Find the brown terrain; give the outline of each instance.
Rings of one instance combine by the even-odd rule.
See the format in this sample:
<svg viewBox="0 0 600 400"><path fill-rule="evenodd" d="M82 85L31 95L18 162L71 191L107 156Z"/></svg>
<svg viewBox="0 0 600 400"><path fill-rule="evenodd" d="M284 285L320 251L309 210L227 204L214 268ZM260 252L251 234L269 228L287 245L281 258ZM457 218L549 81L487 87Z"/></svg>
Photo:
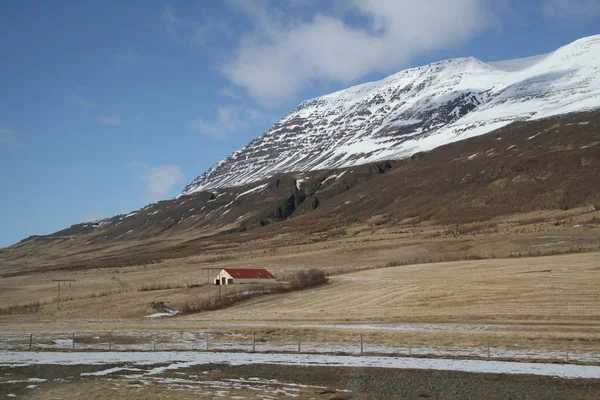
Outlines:
<svg viewBox="0 0 600 400"><path fill-rule="evenodd" d="M124 370L105 376L96 377L87 375L104 370L112 366L77 365L73 366L43 366L11 368L0 368L0 375L9 370L11 380L20 382L9 385L0 385L0 393L36 399L84 398L89 399L121 398L136 399L213 399L217 398L256 399L291 398L329 400L372 399L396 399L401 400L431 398L444 400L465 398L474 399L574 399L589 400L596 399L600 386L599 381L574 379L566 380L547 377L516 376L496 374L473 374L443 371L394 370L369 368L315 367L259 365L242 366L214 365L210 364L184 368L143 377L139 374L148 371L153 366L139 366L134 370ZM27 382L31 377L47 380L33 384ZM122 364L113 367L128 367Z"/></svg>
<svg viewBox="0 0 600 400"><path fill-rule="evenodd" d="M283 175L242 187L218 190L152 204L128 216L121 215L98 222L82 223L51 235L31 237L0 252L0 272L1 276L55 270L127 266L154 263L167 259L196 257L210 264L242 254L251 256L276 249L288 252L295 246L306 246L339 238L351 239L364 234L387 232L393 235L437 240L474 233L496 234L508 238L544 231L557 231L577 225L574 221L593 226L597 225L594 209L600 208L599 137L600 111L562 116L540 121L516 123L492 133L447 145L426 153L420 153L407 160L366 165L340 170ZM458 257L470 255L466 248L456 248ZM545 228L545 222L556 224L555 228ZM499 248L497 256L510 255ZM432 259L439 255L428 251Z"/></svg>
<svg viewBox="0 0 600 400"><path fill-rule="evenodd" d="M209 332L215 343L237 340L247 346L254 332L262 343L295 346L299 337L309 346L357 345L361 333L368 345L395 347L404 355L408 345L430 349L448 348L483 349L490 340L498 358L554 358L548 352L573 354L571 361L599 363L597 359L583 355L600 353L600 111L511 125L490 134L450 144L408 159L349 168L283 175L242 187L217 190L149 205L133 215L75 225L52 235L31 237L0 251L0 331L10 346L26 346L28 333L36 335L39 344L52 345L52 339L68 337L75 331L84 344L100 338L103 347L107 332L113 332L116 342L150 344L153 336L164 349L180 340L170 333ZM228 267L268 268L281 281L291 281L298 270L324 269L331 283L310 289L258 297L221 310L185 314L163 319L149 319L144 316L157 312L157 302L180 311L196 301L217 296L217 288L208 284L211 274L206 268L218 269ZM57 303L56 278L75 279L70 297L64 285L60 310ZM538 351L537 356L507 355L520 349ZM205 336L199 335L189 342L191 348L203 346ZM241 289L235 286L222 288L221 296L227 296ZM412 398L418 390L416 386L404 395L392 398ZM581 394L593 399L594 393L582 388Z"/></svg>

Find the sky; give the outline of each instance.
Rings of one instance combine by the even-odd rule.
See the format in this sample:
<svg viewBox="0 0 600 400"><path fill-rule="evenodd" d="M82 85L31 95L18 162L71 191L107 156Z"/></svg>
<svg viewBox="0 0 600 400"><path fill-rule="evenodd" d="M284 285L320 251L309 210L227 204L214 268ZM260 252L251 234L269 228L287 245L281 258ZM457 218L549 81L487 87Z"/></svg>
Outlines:
<svg viewBox="0 0 600 400"><path fill-rule="evenodd" d="M175 197L188 183L218 161L250 142L287 114L301 101L368 81L380 79L400 70L450 58L472 56L488 62L546 53L579 38L600 33L600 0L334 0L114 1L69 0L50 2L21 0L0 2L0 248L35 234L48 234L78 223L136 210L150 203Z"/></svg>

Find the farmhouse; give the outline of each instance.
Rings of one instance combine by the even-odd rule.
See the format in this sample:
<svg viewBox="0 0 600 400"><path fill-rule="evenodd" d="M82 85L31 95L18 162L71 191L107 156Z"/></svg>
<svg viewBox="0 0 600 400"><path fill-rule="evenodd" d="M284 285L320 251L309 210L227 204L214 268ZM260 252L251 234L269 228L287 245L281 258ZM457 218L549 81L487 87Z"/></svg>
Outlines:
<svg viewBox="0 0 600 400"><path fill-rule="evenodd" d="M240 284L245 283L268 283L275 282L275 277L265 269L240 269L228 268L222 270L214 280L214 285Z"/></svg>

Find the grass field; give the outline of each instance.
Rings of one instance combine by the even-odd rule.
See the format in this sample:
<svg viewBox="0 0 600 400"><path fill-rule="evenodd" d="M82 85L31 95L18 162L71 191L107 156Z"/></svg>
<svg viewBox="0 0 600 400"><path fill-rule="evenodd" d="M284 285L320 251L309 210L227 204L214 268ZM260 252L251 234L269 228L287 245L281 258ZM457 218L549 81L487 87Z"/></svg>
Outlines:
<svg viewBox="0 0 600 400"><path fill-rule="evenodd" d="M125 336L114 339L121 344L135 344L147 349L155 336L163 348L174 345L186 349L203 347L204 335L210 335L212 345L237 343L247 350L254 331L263 349L295 348L299 336L306 348L321 350L357 351L361 333L370 349L384 347L383 352L406 352L408 341L423 354L437 354L441 348L474 349L481 355L487 341L491 341L496 356L518 358L562 358L566 344L576 359L595 360L596 356L575 356L575 354L600 354L600 253L583 253L557 256L463 261L399 266L358 271L331 276L331 284L299 292L270 295L247 301L227 309L158 320L148 320L142 316L155 311L148 306L153 301L165 301L176 308L191 297L216 296L216 288L208 286L171 288L163 290L139 291L132 287L123 292L104 296L75 298L70 308L66 302L59 311L56 303L45 304L39 313L0 317L2 332L34 333L52 347L52 340L77 331L78 343L92 343L97 332L120 331ZM200 332L207 332L184 343L170 332ZM236 288L226 287L223 295ZM534 351L524 355L514 351ZM115 278L124 282L128 276ZM92 275L101 282L101 275Z"/></svg>
<svg viewBox="0 0 600 400"><path fill-rule="evenodd" d="M332 284L317 289L281 296L270 296L254 300L225 311L205 316L199 315L190 318L219 318L220 314L226 314L229 320L293 321L346 322L371 322L385 323L415 321L553 321L600 322L600 252L571 255L514 259L499 259L410 265L355 272L333 277Z"/></svg>
<svg viewBox="0 0 600 400"><path fill-rule="evenodd" d="M356 346L361 333L369 345L406 347L411 334L414 347L435 348L446 346L482 349L488 339L495 348L545 350L563 354L566 344L581 354L588 352L600 354L600 226L585 222L597 217L600 212L586 209L519 214L479 224L461 226L458 232L447 233L448 228L427 223L394 227L357 225L338 237L314 233L316 241L305 237L295 240L293 233L283 233L264 241L241 242L235 247L210 255L165 260L153 264L127 267L32 273L0 279L0 333L46 334L44 341L73 334L92 337L112 331L135 333L212 332L218 341L239 337L246 344L254 331L263 342L293 347L299 335L306 344ZM205 268L266 267L284 282L300 269L321 268L330 273L330 284L299 292L269 295L241 303L224 310L152 320L143 317L156 312L151 306L153 302L163 302L173 309L182 309L187 302L217 296L218 288L207 283L210 276ZM68 290L63 285L61 309L57 309L55 277L74 279L71 302L67 302ZM243 288L235 285L221 288L223 297ZM148 347L150 337L136 339ZM367 329L370 325L383 325L385 329Z"/></svg>

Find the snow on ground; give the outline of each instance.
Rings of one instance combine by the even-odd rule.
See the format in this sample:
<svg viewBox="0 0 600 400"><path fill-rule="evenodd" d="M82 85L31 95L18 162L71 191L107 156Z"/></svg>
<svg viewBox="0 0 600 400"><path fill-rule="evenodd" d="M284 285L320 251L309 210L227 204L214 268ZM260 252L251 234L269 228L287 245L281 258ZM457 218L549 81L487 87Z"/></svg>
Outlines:
<svg viewBox="0 0 600 400"><path fill-rule="evenodd" d="M311 354L275 354L253 353L201 352L35 352L0 352L0 365L5 366L40 365L79 365L90 364L94 365L127 363L140 365L167 364L153 369L147 374L159 374L167 370L171 371L196 365L217 364L242 365L267 364L279 365L352 367L458 371L463 372L482 373L524 374L565 378L600 379L600 366L540 363L520 363L516 362L446 359L432 359L404 357L400 358L377 356L350 356Z"/></svg>
<svg viewBox="0 0 600 400"><path fill-rule="evenodd" d="M545 54L533 56L517 59L501 61L492 62L488 62L488 64L494 67L494 68L508 72L512 72L522 70L531 67L547 58L551 54Z"/></svg>
<svg viewBox="0 0 600 400"><path fill-rule="evenodd" d="M18 383L37 382L46 382L47 380L48 379L36 378L30 378L26 379L20 379L14 380L0 381L1 384L9 384Z"/></svg>
<svg viewBox="0 0 600 400"><path fill-rule="evenodd" d="M405 158L422 151L428 151L439 146L487 133L516 121L529 121L579 111L597 110L600 106L600 77L597 66L600 62L600 34L578 40L549 54L522 59L485 63L473 58L462 58L437 62L418 68L410 68L376 82L370 82L306 101L261 136L215 165L185 188L183 194L190 194L202 190L243 185L258 181L282 172L295 172L346 167L378 161ZM447 107L457 101L459 105L446 117L441 116L440 107ZM440 123L428 124L441 117Z"/></svg>
<svg viewBox="0 0 600 400"><path fill-rule="evenodd" d="M125 332L117 334L113 333L111 345L112 351L150 351L154 349L162 351L175 351L206 350L208 337L209 350L232 351L252 351L252 328L262 328L269 327L305 329L315 328L348 330L339 335L356 337L356 341L351 343L316 343L302 339L301 348L302 353L339 353L356 354L360 353L360 344L357 332L384 331L401 333L406 332L404 340L400 336L396 345L373 342L367 336L364 342L364 351L371 354L435 356L440 357L488 357L487 349L484 345L472 347L444 346L429 346L424 343L414 343L409 350L408 343L409 332L418 340L419 332L453 331L460 332L479 332L510 331L512 326L484 325L407 324L393 325L332 325L288 324L283 326L279 324L230 324L230 327L237 327L238 332L218 331L175 332ZM554 350L533 349L522 343L507 348L499 347L492 340L490 352L490 359L543 360L554 360L562 362L568 357L563 346ZM33 335L33 350L69 349L73 348L71 339L65 339L65 333L47 333ZM89 334L77 333L75 340L75 351L108 351L108 331L97 336L98 332L94 332L93 337ZM255 350L259 352L297 352L298 337L290 334L289 337L256 342ZM29 334L0 334L0 351L28 350ZM571 347L568 355L569 361L600 363L600 353L595 349ZM247 332L239 332L239 327L249 327ZM78 337L87 339L79 342Z"/></svg>
<svg viewBox="0 0 600 400"><path fill-rule="evenodd" d="M245 195L250 194L255 192L259 192L265 189L268 185L269 184L263 184L251 189L244 192L236 196L236 197L234 201Z"/></svg>
<svg viewBox="0 0 600 400"><path fill-rule="evenodd" d="M153 313L155 314L151 314L144 317L147 318L159 318L170 317L174 316L174 314L168 313Z"/></svg>
<svg viewBox="0 0 600 400"><path fill-rule="evenodd" d="M219 370L203 371L199 374L195 374L194 371L175 371L183 367L179 362L167 367L155 367L155 364L133 367L127 365L78 374L83 377L93 377L107 385L112 386L112 390L121 390L124 385L136 391L151 384L155 389L157 385L164 385L167 391L184 391L192 397L240 399L251 398L272 399L286 397L298 398L308 389L315 389L317 393L328 387L323 386L309 385L293 382L287 382L279 380L255 377L229 378L208 375L212 372L219 372ZM45 379L30 378L32 379L22 379L0 380L0 393L19 384L30 390L46 387L38 383L47 381ZM51 379L51 386L57 382L70 382L73 377L69 375L68 379L60 378ZM336 389L335 392L351 392L346 389ZM165 376L160 373L168 373L174 370L172 374ZM35 381L37 384L28 384ZM78 366L74 366L75 371Z"/></svg>
<svg viewBox="0 0 600 400"><path fill-rule="evenodd" d="M296 189L299 190L300 190L301 186L301 184L307 180L309 178L304 178L300 179L297 179L296 182Z"/></svg>
<svg viewBox="0 0 600 400"><path fill-rule="evenodd" d="M73 340L71 339L55 339L52 341L54 345L61 347L72 347L73 343Z"/></svg>
<svg viewBox="0 0 600 400"><path fill-rule="evenodd" d="M181 311L170 309L166 308L168 309L165 309L165 312L157 313L145 316L145 318L158 318L173 317L181 313Z"/></svg>
<svg viewBox="0 0 600 400"><path fill-rule="evenodd" d="M321 185L325 184L328 181L332 179L338 180L348 171L344 171L339 174L334 174L328 177L324 180L321 183Z"/></svg>
<svg viewBox="0 0 600 400"><path fill-rule="evenodd" d="M117 372L124 371L142 371L142 370L138 368L126 367L115 367L110 369L89 373L81 373L81 376L103 376L112 374Z"/></svg>

